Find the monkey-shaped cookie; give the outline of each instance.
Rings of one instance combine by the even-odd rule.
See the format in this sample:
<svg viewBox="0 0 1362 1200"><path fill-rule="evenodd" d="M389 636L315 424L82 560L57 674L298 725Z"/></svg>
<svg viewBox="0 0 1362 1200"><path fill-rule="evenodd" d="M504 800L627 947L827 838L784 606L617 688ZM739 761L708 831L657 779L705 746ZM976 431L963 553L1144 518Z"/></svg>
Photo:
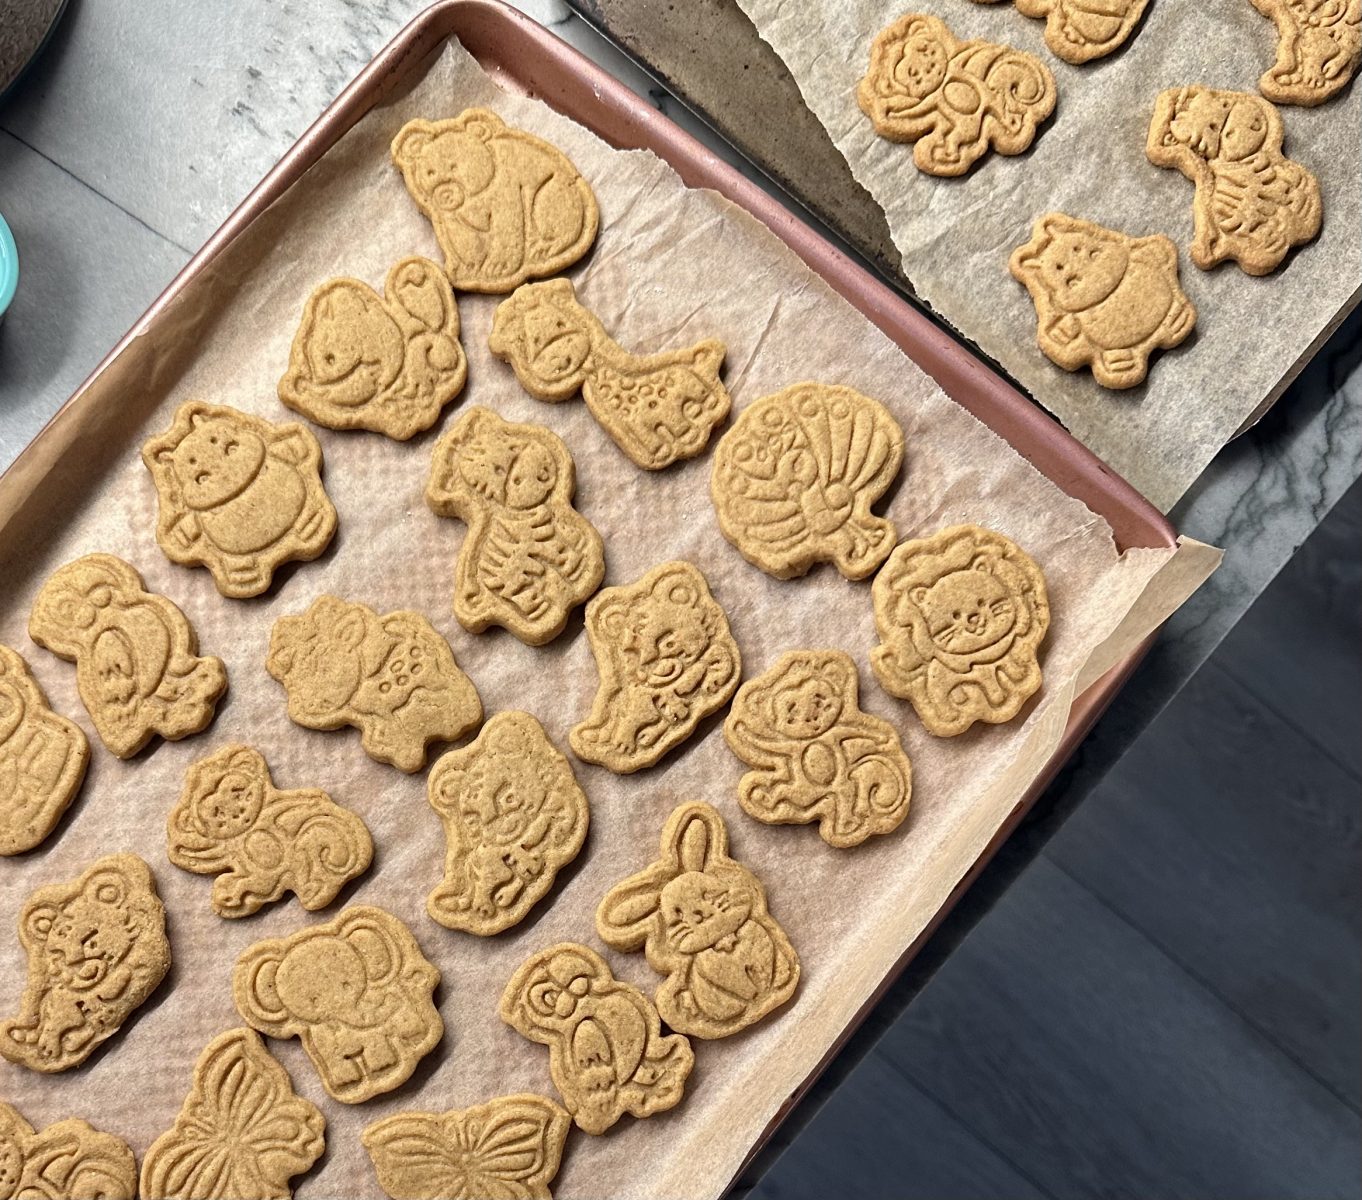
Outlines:
<svg viewBox="0 0 1362 1200"><path fill-rule="evenodd" d="M884 406L850 388L805 382L758 400L745 409L717 446L711 480L711 493L723 535L754 565L781 580L803 576L816 562L829 561L848 579L862 579L876 571L897 540L893 523L871 513L871 506L887 490L902 464L904 440L901 428Z"/></svg>
<svg viewBox="0 0 1362 1200"><path fill-rule="evenodd" d="M52 711L22 656L8 647L0 645L0 855L14 855L34 848L48 836L79 791L89 762L89 747L85 735L76 724Z"/></svg>
<svg viewBox="0 0 1362 1200"><path fill-rule="evenodd" d="M667 977L655 995L658 1012L671 1029L706 1040L729 1036L754 1023L790 999L799 981L799 960L785 933L768 912L764 888L753 873L728 855L728 835L720 814L709 805L698 801L675 808L662 830L660 859L611 889L597 908L597 932L610 947L627 952L642 948L651 967Z"/></svg>
<svg viewBox="0 0 1362 1200"><path fill-rule="evenodd" d="M325 792L315 789L282 791L275 788L265 758L249 746L229 745L190 766L180 800L167 818L167 850L172 863L196 874L217 874L212 890L212 908L227 919L249 915L291 889L305 909L317 910L332 902L344 884L366 871L372 859L372 841L365 823L354 813L334 803Z"/></svg>
<svg viewBox="0 0 1362 1200"><path fill-rule="evenodd" d="M507 126L496 114L484 109L468 109L452 120L409 120L395 137L390 151L415 202L431 220L446 261L446 273L457 290L493 293L509 292L527 280L558 274L587 253L596 236L600 215L591 187L561 151L525 131Z"/></svg>
<svg viewBox="0 0 1362 1200"><path fill-rule="evenodd" d="M1262 94L1274 103L1314 106L1327 101L1346 87L1362 59L1362 0L1250 0L1257 10L1274 21L1279 37L1276 61L1258 82Z"/></svg>
<svg viewBox="0 0 1362 1200"><path fill-rule="evenodd" d="M1112 53L1126 41L1144 13L1149 0L1015 0L1017 10L1027 17L1046 19L1045 38L1048 48L1058 57L1072 64L1081 64ZM977 3L992 3L996 0L976 0Z"/></svg>
<svg viewBox="0 0 1362 1200"><path fill-rule="evenodd" d="M591 413L626 455L641 468L658 470L703 452L715 427L727 417L732 401L718 374L726 349L716 339L707 339L685 349L638 356L626 351L608 335L596 317L578 303L571 280L557 279L521 287L496 309L488 346L497 357L511 364L524 390L541 401L560 402L581 392Z"/></svg>
<svg viewBox="0 0 1362 1200"><path fill-rule="evenodd" d="M848 848L898 828L908 813L911 791L911 767L893 725L858 708L859 684L855 662L842 651L787 651L766 673L741 685L723 729L729 746L740 759L756 769L744 775L739 786L739 803L752 818L771 824L806 824L817 820L821 837L833 847Z"/></svg>
<svg viewBox="0 0 1362 1200"><path fill-rule="evenodd" d="M462 625L475 634L496 623L529 645L543 645L563 632L570 610L596 591L604 575L603 542L597 530L571 506L575 485L574 463L563 441L543 426L509 423L490 410L479 406L468 409L436 445L426 495L428 505L439 515L463 519L470 527L457 561L453 611Z"/></svg>
<svg viewBox="0 0 1362 1200"><path fill-rule="evenodd" d="M329 923L308 927L288 937L259 942L239 956L231 985L237 1009L248 1024L271 1038L299 1037L331 1097L346 1103L358 1103L402 1085L443 1035L443 1022L431 998L440 978L438 970L426 959L408 928L390 913L375 907L350 907Z"/></svg>
<svg viewBox="0 0 1362 1200"><path fill-rule="evenodd" d="M676 561L657 566L631 585L605 589L588 603L585 625L601 679L588 718L570 731L570 744L578 757L624 775L652 765L691 735L701 720L725 705L738 685L742 662L726 618L698 568L688 562Z"/></svg>
<svg viewBox="0 0 1362 1200"><path fill-rule="evenodd" d="M678 1033L663 1035L657 1009L635 986L614 979L606 962L590 948L574 943L561 943L536 953L519 968L508 983L500 1002L500 1018L528 1039L549 1047L551 1079L579 1128L590 1134L604 1134L626 1113L642 1119L677 1106L695 1060L688 1039Z"/></svg>
<svg viewBox="0 0 1362 1200"><path fill-rule="evenodd" d="M1311 171L1283 155L1283 123L1275 106L1257 95L1194 86L1164 90L1157 99L1146 146L1147 158L1157 166L1175 168L1196 185L1193 206L1195 237L1189 253L1196 266L1208 270L1226 259L1234 259L1247 274L1261 276L1278 269L1292 247L1311 241L1318 234L1323 217L1319 183Z"/></svg>
<svg viewBox="0 0 1362 1200"><path fill-rule="evenodd" d="M914 142L913 162L923 172L946 177L963 175L991 148L1004 155L1019 155L1031 145L1039 125L1052 113L1056 100L1055 82L1049 69L1031 54L982 40L958 41L937 16L910 12L880 32L872 44L869 70L858 86L857 100L880 136L895 142Z"/></svg>
<svg viewBox="0 0 1362 1200"><path fill-rule="evenodd" d="M91 554L60 567L43 586L34 603L29 622L30 638L62 659L75 662L78 691L106 748L124 760L139 752L155 735L174 741L202 731L213 719L217 702L227 689L227 674L220 658L199 656L196 634L181 610L167 598L146 591L141 577L132 566L110 554Z"/></svg>
<svg viewBox="0 0 1362 1200"><path fill-rule="evenodd" d="M284 562L315 560L329 545L336 529L336 512L320 484L321 448L314 435L299 423L278 425L230 407L191 402L181 405L170 429L145 443L141 454L160 496L157 542L172 562L207 566L223 596L243 598L259 595L269 588L274 570Z"/></svg>
<svg viewBox="0 0 1362 1200"><path fill-rule="evenodd" d="M28 976L18 1015L0 1024L0 1056L39 1072L60 1072L76 1066L113 1035L158 986L170 968L171 956L165 929L165 912L148 865L136 855L123 853L100 858L74 882L44 886L31 895L19 914L19 939L28 956Z"/></svg>
<svg viewBox="0 0 1362 1200"><path fill-rule="evenodd" d="M337 430L365 429L403 442L434 424L443 407L459 395L466 381L467 362L459 340L459 314L448 283L437 265L421 257L406 257L388 271L382 298L367 283L351 278L334 278L320 285L309 296L290 350L289 367L277 386L281 402L319 424Z"/></svg>
<svg viewBox="0 0 1362 1200"><path fill-rule="evenodd" d="M1030 241L1013 252L1008 265L1013 276L1027 288L1038 314L1038 345L1053 362L1071 372L1090 365L1095 379L1105 388L1122 389L1136 386L1146 378L1151 352L1178 345L1189 336L1196 322L1196 311L1179 284L1177 248L1163 234L1138 238L1060 213L1050 213L1036 220Z"/></svg>
<svg viewBox="0 0 1362 1200"><path fill-rule="evenodd" d="M977 721L996 724L1010 721L1042 684L1036 652L1050 625L1045 579L1036 563L1007 537L977 526L963 525L899 545L874 581L872 593L876 624L882 644L872 651L871 662L880 684L888 693L911 701L925 728L939 737L962 734Z"/></svg>
<svg viewBox="0 0 1362 1200"><path fill-rule="evenodd" d="M428 898L427 909L432 918L446 927L486 936L498 933L520 922L553 885L557 872L576 857L585 839L589 817L587 798L575 780L569 761L552 745L539 722L528 713L511 711L493 715L470 746L447 753L433 767L428 780L428 799L443 821L447 844L444 879Z"/></svg>
<svg viewBox="0 0 1362 1200"><path fill-rule="evenodd" d="M95 1129L81 1119L63 1119L38 1132L11 1106L0 1101L0 1196L27 1200L133 1200L137 1193L137 1166L131 1149L119 1138Z"/></svg>
<svg viewBox="0 0 1362 1200"><path fill-rule="evenodd" d="M430 742L456 740L482 722L481 703L474 685L458 666L449 645L422 614L405 610L379 615L366 606L325 595L317 598L305 613L281 618L273 628L266 668L286 688L290 719L312 730L334 730L348 724L361 730L361 745L371 757L410 773L424 768Z"/></svg>

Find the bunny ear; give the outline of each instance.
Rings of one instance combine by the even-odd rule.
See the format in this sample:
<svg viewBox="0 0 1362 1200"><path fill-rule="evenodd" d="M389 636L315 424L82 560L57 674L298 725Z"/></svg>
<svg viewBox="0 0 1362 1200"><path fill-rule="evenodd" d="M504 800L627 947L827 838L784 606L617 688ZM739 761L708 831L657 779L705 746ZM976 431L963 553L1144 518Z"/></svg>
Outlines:
<svg viewBox="0 0 1362 1200"><path fill-rule="evenodd" d="M665 863L659 862L628 878L610 890L603 899L597 911L597 930L603 941L612 948L627 952L636 950L645 943L658 913L663 888L677 874Z"/></svg>
<svg viewBox="0 0 1362 1200"><path fill-rule="evenodd" d="M662 845L664 856L670 859L680 871L702 872L711 864L727 856L727 833L722 819L716 810L702 801L682 806L674 811L663 831Z"/></svg>

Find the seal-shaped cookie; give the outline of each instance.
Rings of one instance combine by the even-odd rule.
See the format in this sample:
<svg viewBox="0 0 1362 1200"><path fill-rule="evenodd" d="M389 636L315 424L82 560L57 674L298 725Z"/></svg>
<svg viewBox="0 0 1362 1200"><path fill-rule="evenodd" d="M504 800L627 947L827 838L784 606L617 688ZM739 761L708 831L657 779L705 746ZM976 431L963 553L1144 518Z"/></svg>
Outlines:
<svg viewBox="0 0 1362 1200"><path fill-rule="evenodd" d="M604 1134L626 1113L642 1119L677 1106L695 1060L689 1041L682 1034L662 1034L658 1011L637 987L615 980L606 962L591 949L576 943L560 943L532 955L509 980L500 1002L500 1018L528 1039L549 1047L551 1079L578 1127L590 1134Z"/></svg>
<svg viewBox="0 0 1362 1200"><path fill-rule="evenodd" d="M82 1119L62 1119L39 1132L10 1105L0 1101L0 1195L27 1200L68 1197L80 1200L87 1197L102 1200L134 1200L137 1193L137 1167L132 1151L122 1139L95 1129Z"/></svg>
<svg viewBox="0 0 1362 1200"><path fill-rule="evenodd" d="M924 726L936 736L955 736L979 721L995 724L1011 721L1042 683L1036 652L1049 627L1049 609L1044 578L1037 564L1008 537L974 525L960 525L898 546L873 583L872 594L877 629L882 642L871 654L872 667L882 687L891 694L911 701Z"/></svg>
<svg viewBox="0 0 1362 1200"><path fill-rule="evenodd" d="M1019 155L1031 145L1039 125L1052 113L1056 100L1055 80L1046 65L1030 54L983 40L959 41L937 16L910 12L879 32L872 45L869 69L856 90L860 107L872 121L876 134L894 142L915 142L913 158L917 168L927 173L947 177L964 175L990 148L1004 155Z"/></svg>
<svg viewBox="0 0 1362 1200"><path fill-rule="evenodd" d="M398 1113L368 1126L360 1136L384 1192L395 1200L486 1200L490 1197L504 1197L508 1200L552 1200L549 1186L557 1173L571 1118L559 1105L540 1095L520 1094L501 1097L460 1111Z"/></svg>
<svg viewBox="0 0 1362 1200"><path fill-rule="evenodd" d="M667 977L654 996L659 1014L670 1028L693 1037L715 1039L729 1036L760 1020L792 997L800 975L799 960L786 934L768 912L764 887L752 872L729 856L727 831L719 813L707 803L695 802L676 807L662 830L659 860L609 890L595 915L598 933L608 946L627 952L642 948L651 967Z"/></svg>
<svg viewBox="0 0 1362 1200"><path fill-rule="evenodd" d="M625 775L652 765L692 734L701 720L725 705L739 684L742 660L724 614L699 569L685 561L673 561L653 568L633 584L605 589L588 603L585 625L599 674L599 685L588 717L570 731L570 745L579 758Z"/></svg>
<svg viewBox="0 0 1362 1200"><path fill-rule="evenodd" d="M711 479L711 493L722 533L748 561L779 579L803 576L816 562L832 562L847 579L863 579L875 571L891 551L897 537L892 522L871 513L871 507L888 488L902 464L904 441L902 429L883 405L851 388L807 382L794 385L749 405L717 445Z"/></svg>
<svg viewBox="0 0 1362 1200"><path fill-rule="evenodd" d="M10 648L0 644L0 855L9 856L35 848L50 834L79 791L89 760L88 740L77 724L53 712L22 656Z"/></svg>
<svg viewBox="0 0 1362 1200"><path fill-rule="evenodd" d="M494 714L471 745L445 754L432 768L428 781L428 800L443 822L447 846L444 878L427 899L429 916L444 926L484 936L494 935L520 922L553 885L557 872L577 856L585 839L589 818L588 803L565 756L552 745L539 722L529 713L513 711Z"/></svg>
<svg viewBox="0 0 1362 1200"><path fill-rule="evenodd" d="M461 518L469 527L455 568L454 614L465 628L476 633L496 623L529 645L542 645L561 634L572 608L584 602L599 587L604 575L603 542L595 528L571 506L576 484L573 460L563 441L543 426L509 423L488 409L478 406L468 409L436 445L425 499L437 515Z"/></svg>
<svg viewBox="0 0 1362 1200"><path fill-rule="evenodd" d="M767 824L803 824L818 821L821 838L834 847L849 848L898 828L908 814L912 777L910 763L892 724L860 710L858 673L854 661L841 650L800 650L784 653L766 673L741 685L724 726L725 740L739 759L754 768L739 783L739 802L746 813Z"/></svg>
<svg viewBox="0 0 1362 1200"><path fill-rule="evenodd" d="M389 269L382 298L365 282L341 276L319 285L309 297L291 347L288 370L277 385L281 402L319 424L337 430L364 429L404 442L435 423L443 407L457 398L467 380L467 361L459 341L459 315L449 284L437 265L421 257L407 257Z"/></svg>
<svg viewBox="0 0 1362 1200"><path fill-rule="evenodd" d="M140 1184L141 1200L239 1200L244 1197L267 1197L286 1200L293 1195L289 1180L308 1171L324 1151L325 1117L315 1105L295 1093L289 1073L266 1050L260 1037L251 1029L237 1028L220 1035L208 1044L197 1061L190 1091L172 1127L154 1141L143 1160Z"/></svg>
<svg viewBox="0 0 1362 1200"><path fill-rule="evenodd" d="M1347 86L1362 59L1362 0L1250 0L1257 10L1274 21L1278 32L1277 60L1258 82L1261 93L1274 103L1316 106L1330 99Z"/></svg>
<svg viewBox="0 0 1362 1200"><path fill-rule="evenodd" d="M446 273L457 290L491 293L509 292L527 280L557 274L579 260L592 246L599 224L598 206L590 186L564 154L550 144L522 130L507 126L496 114L484 109L468 109L452 120L409 120L391 143L391 155L417 205L430 218L446 262Z"/></svg>
<svg viewBox="0 0 1362 1200"><path fill-rule="evenodd" d="M581 392L592 415L626 455L639 467L655 471L703 452L714 429L727 417L732 401L718 374L726 351L719 340L706 339L688 348L638 356L627 352L607 334L597 318L577 302L572 282L565 278L522 287L497 307L488 344L494 354L512 366L520 383L533 397L546 402L564 401Z"/></svg>
<svg viewBox="0 0 1362 1200"><path fill-rule="evenodd" d="M181 610L170 599L146 591L140 574L123 560L108 554L91 554L60 567L40 589L29 619L29 635L35 642L67 661L75 661L78 690L104 745L117 757L126 759L137 753L156 735L175 741L202 731L213 719L217 702L227 689L227 673L220 658L199 656L196 634Z"/></svg>
<svg viewBox="0 0 1362 1200"><path fill-rule="evenodd" d="M1029 292L1038 316L1037 340L1042 351L1064 370L1075 371L1089 365L1097 382L1110 390L1134 387L1145 380L1152 352L1181 344L1190 334L1196 322L1196 310L1180 286L1176 245L1162 234L1139 238L1061 213L1050 213L1035 221L1030 242L1015 249L1008 262L1011 273Z"/></svg>
<svg viewBox="0 0 1362 1200"><path fill-rule="evenodd" d="M158 544L174 563L207 566L221 594L238 599L259 595L269 588L274 570L285 562L315 560L332 541L337 523L336 512L320 483L321 447L312 433L296 421L281 426L230 407L193 402L180 405L170 429L146 442L141 454L157 488L160 506L156 533Z"/></svg>
<svg viewBox="0 0 1362 1200"><path fill-rule="evenodd" d="M276 790L264 757L250 747L234 743L190 765L180 799L167 818L167 850L171 863L196 874L215 874L211 900L214 911L224 918L243 917L292 890L306 910L317 910L331 903L344 885L367 870L372 860L372 841L365 823L354 813L338 805L321 789Z"/></svg>
<svg viewBox="0 0 1362 1200"><path fill-rule="evenodd" d="M148 865L136 855L124 853L102 857L72 882L45 886L32 893L19 914L19 939L28 956L28 976L18 1015L0 1024L0 1056L39 1072L54 1073L77 1066L114 1034L160 983L170 968L171 954L165 928L165 912Z"/></svg>
<svg viewBox="0 0 1362 1200"><path fill-rule="evenodd" d="M1159 93L1145 146L1150 163L1176 169L1195 184L1193 207L1195 238L1189 253L1195 265L1206 270L1233 258L1246 273L1259 277L1277 269L1293 247L1313 240L1322 225L1322 202L1315 174L1283 154L1283 124L1278 110L1260 96L1193 85Z"/></svg>
<svg viewBox="0 0 1362 1200"><path fill-rule="evenodd" d="M1123 45L1143 15L1149 0L1015 0L1017 10L1026 16L1046 20L1045 41L1051 52L1069 63L1077 65L1108 55ZM975 0L976 3L993 3L997 0Z"/></svg>
<svg viewBox="0 0 1362 1200"><path fill-rule="evenodd" d="M272 631L266 668L286 688L290 719L312 730L334 730L346 725L360 729L363 748L371 757L410 773L424 768L430 742L455 740L480 725L483 708L474 685L458 666L447 642L421 613L403 610L380 615L366 606L323 595L303 614L279 618Z"/></svg>
<svg viewBox="0 0 1362 1200"><path fill-rule="evenodd" d="M309 926L287 937L258 942L239 957L231 983L236 1007L248 1025L273 1038L299 1037L331 1097L346 1103L358 1103L400 1086L443 1035L443 1022L431 998L440 978L405 924L383 909L363 906L348 908L329 923Z"/></svg>

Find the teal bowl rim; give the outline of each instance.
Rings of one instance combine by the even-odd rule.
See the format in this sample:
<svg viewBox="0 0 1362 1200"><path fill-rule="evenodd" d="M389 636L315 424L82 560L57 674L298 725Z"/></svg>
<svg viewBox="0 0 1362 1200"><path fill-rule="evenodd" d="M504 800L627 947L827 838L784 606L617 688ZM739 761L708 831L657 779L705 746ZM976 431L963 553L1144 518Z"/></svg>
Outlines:
<svg viewBox="0 0 1362 1200"><path fill-rule="evenodd" d="M0 214L0 318L5 314L15 294L19 277L19 265L17 248L10 229Z"/></svg>

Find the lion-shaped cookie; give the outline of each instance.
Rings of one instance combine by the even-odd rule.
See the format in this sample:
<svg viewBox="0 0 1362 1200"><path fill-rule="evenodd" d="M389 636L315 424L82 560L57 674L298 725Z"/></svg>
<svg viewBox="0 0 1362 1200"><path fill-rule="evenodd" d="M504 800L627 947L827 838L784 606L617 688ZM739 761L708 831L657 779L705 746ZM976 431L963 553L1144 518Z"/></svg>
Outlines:
<svg viewBox="0 0 1362 1200"><path fill-rule="evenodd" d="M1024 16L1046 20L1045 41L1051 53L1072 64L1081 64L1110 54L1123 45L1143 15L1149 0L1016 0L1016 7ZM992 3L996 0L974 0L978 3Z"/></svg>
<svg viewBox="0 0 1362 1200"><path fill-rule="evenodd" d="M882 643L871 654L872 665L880 683L888 693L911 701L925 728L937 736L958 736L977 722L997 724L1012 720L1043 681L1036 652L1049 627L1049 608L1044 578L1036 563L1008 538L977 526L963 525L899 545L874 581L872 592L877 629Z"/></svg>
<svg viewBox="0 0 1362 1200"><path fill-rule="evenodd" d="M133 1200L137 1193L137 1167L132 1151L119 1137L99 1131L80 1119L63 1119L39 1132L11 1106L0 1101L0 1196L7 1200Z"/></svg>
<svg viewBox="0 0 1362 1200"><path fill-rule="evenodd" d="M1260 78L1259 89L1273 103L1317 106L1341 92L1348 84L1362 59L1362 0L1251 0L1257 10L1274 21L1279 37L1276 60L1271 68Z"/></svg>

